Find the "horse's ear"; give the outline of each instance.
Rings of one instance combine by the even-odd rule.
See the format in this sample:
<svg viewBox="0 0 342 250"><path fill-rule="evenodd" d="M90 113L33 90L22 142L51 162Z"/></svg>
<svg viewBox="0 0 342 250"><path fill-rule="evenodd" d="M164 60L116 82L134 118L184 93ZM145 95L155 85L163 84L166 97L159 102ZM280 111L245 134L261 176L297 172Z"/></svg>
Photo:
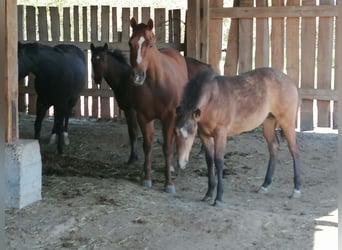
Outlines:
<svg viewBox="0 0 342 250"><path fill-rule="evenodd" d="M195 119L199 117L201 115L201 111L198 107L194 112L193 110L193 118L195 118Z"/></svg>
<svg viewBox="0 0 342 250"><path fill-rule="evenodd" d="M134 30L137 25L137 22L135 18L133 16L130 21L131 26L133 30Z"/></svg>
<svg viewBox="0 0 342 250"><path fill-rule="evenodd" d="M105 43L104 48L107 52L108 49L108 45L109 44Z"/></svg>
<svg viewBox="0 0 342 250"><path fill-rule="evenodd" d="M151 30L153 29L153 20L150 18L147 24L147 25L150 31Z"/></svg>

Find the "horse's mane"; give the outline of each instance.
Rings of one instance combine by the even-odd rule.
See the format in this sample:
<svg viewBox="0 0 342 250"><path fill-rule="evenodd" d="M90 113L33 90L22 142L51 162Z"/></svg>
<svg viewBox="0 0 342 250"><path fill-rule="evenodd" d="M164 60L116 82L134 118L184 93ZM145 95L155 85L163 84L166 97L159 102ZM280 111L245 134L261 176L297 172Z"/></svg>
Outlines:
<svg viewBox="0 0 342 250"><path fill-rule="evenodd" d="M205 90L205 86L211 83L212 81L217 75L212 69L210 69L197 73L194 77L190 79L185 87L180 106L183 110L194 110L196 109L202 95Z"/></svg>
<svg viewBox="0 0 342 250"><path fill-rule="evenodd" d="M126 57L122 51L118 49L113 49L115 50L110 50L108 51L109 55L110 55L118 61L123 64L129 65L127 57Z"/></svg>

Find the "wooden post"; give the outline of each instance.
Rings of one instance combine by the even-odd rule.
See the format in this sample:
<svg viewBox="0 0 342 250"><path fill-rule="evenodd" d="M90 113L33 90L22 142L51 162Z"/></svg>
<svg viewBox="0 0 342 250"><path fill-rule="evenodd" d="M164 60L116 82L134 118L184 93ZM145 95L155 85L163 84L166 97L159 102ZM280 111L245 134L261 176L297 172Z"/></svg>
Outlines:
<svg viewBox="0 0 342 250"><path fill-rule="evenodd" d="M18 46L17 43L18 39L17 28L17 8L16 1L6 1L6 16L5 29L7 33L7 37L5 41L5 80L5 94L8 98L5 98L6 130L6 142L11 142L16 140L19 138L18 123L18 72L17 50Z"/></svg>
<svg viewBox="0 0 342 250"><path fill-rule="evenodd" d="M284 63L284 18L274 18L276 17L272 18L271 39L271 63L272 67L277 68L283 71ZM273 0L272 2L272 6L283 6L284 4L284 0Z"/></svg>
<svg viewBox="0 0 342 250"><path fill-rule="evenodd" d="M6 51L6 36L7 32L6 25L7 21L6 17L6 4L10 3L14 6L16 6L16 1L0 1L0 249L5 249L5 207L4 203L5 197L5 163L5 130L7 130L6 126L5 103L6 96L5 87L6 82L5 71L5 66L7 62Z"/></svg>
<svg viewBox="0 0 342 250"><path fill-rule="evenodd" d="M215 58L210 58L214 60L211 61L209 60L209 56L210 46L209 39L211 36L209 32L210 32L210 16L209 11L210 9L209 4L209 0L202 0L201 3L201 22L200 43L200 60L206 63L213 63L213 67L216 68L214 65ZM220 56L219 60L222 58L221 57L221 47L222 45L220 43L220 49L219 47L220 53L219 57ZM219 68L219 61L218 60L217 72ZM222 19L218 19L221 20L221 27L222 25ZM221 34L222 32L222 27L221 29Z"/></svg>
<svg viewBox="0 0 342 250"><path fill-rule="evenodd" d="M200 28L198 24L200 23L200 0L188 0L188 7L186 25L186 46L185 55L188 56L198 59L200 59L200 43L199 45L200 37Z"/></svg>
<svg viewBox="0 0 342 250"><path fill-rule="evenodd" d="M306 89L314 89L315 71L315 58L316 36L316 17L304 17L302 19L301 42L302 46L301 59L301 72L304 72L301 75L301 88ZM301 125L300 123L301 130L313 130L313 99L303 99L301 105ZM303 0L303 6L311 5L315 5L316 1L314 0Z"/></svg>
<svg viewBox="0 0 342 250"><path fill-rule="evenodd" d="M269 25L268 18L256 18L256 34L255 63L255 67L268 67L269 65ZM256 6L259 7L267 7L268 5L267 0L257 0L256 2Z"/></svg>

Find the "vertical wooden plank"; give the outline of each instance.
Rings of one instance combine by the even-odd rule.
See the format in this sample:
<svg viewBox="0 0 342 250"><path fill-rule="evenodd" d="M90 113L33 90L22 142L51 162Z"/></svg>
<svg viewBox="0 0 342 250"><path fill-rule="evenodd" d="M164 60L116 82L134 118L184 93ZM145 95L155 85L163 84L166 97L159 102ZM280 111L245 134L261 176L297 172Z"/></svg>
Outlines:
<svg viewBox="0 0 342 250"><path fill-rule="evenodd" d="M156 39L157 42L165 43L165 38L166 30L165 32L166 16L166 12L165 8L155 8L154 19L154 27Z"/></svg>
<svg viewBox="0 0 342 250"><path fill-rule="evenodd" d="M107 42L109 42L109 6L102 6L101 9L101 39L102 43ZM101 104L101 118L110 118L110 104L109 97L102 97L100 98ZM101 84L101 88L105 89L109 89L109 88L108 84Z"/></svg>
<svg viewBox="0 0 342 250"><path fill-rule="evenodd" d="M79 42L80 40L80 34L79 17L79 6L74 6L73 9L73 17L74 33L74 40L75 42Z"/></svg>
<svg viewBox="0 0 342 250"><path fill-rule="evenodd" d="M35 7L31 6L27 6L26 9L26 24L27 40L31 42L34 41L36 41L36 11Z"/></svg>
<svg viewBox="0 0 342 250"><path fill-rule="evenodd" d="M140 21L138 10L140 8L136 7L133 7L133 17L137 18L135 19L138 20L139 23Z"/></svg>
<svg viewBox="0 0 342 250"><path fill-rule="evenodd" d="M181 10L179 9L177 9L172 11L173 21L172 19L173 33L173 42L177 44L180 44L181 42Z"/></svg>
<svg viewBox="0 0 342 250"><path fill-rule="evenodd" d="M50 11L51 25L51 33L52 41L60 41L60 17L58 7L50 7Z"/></svg>
<svg viewBox="0 0 342 250"><path fill-rule="evenodd" d="M173 43L174 39L174 28L173 23L174 25L173 20L174 20L173 16L173 12L172 10L168 10L168 25L169 23L168 28L169 26L168 33L168 43Z"/></svg>
<svg viewBox="0 0 342 250"><path fill-rule="evenodd" d="M269 65L269 50L270 46L269 45L270 41L269 32L269 22L268 18L256 18L256 34L255 63L255 67L268 67ZM256 0L256 6L259 7L267 7L268 5L268 1L266 0Z"/></svg>
<svg viewBox="0 0 342 250"><path fill-rule="evenodd" d="M340 129L338 128L342 126L338 126L339 123L342 124L342 113L340 108L342 105L342 88L338 85L342 84L342 71L341 73L342 65L342 27L340 20L339 22L338 20L340 16L335 19L335 38L336 36L335 43L335 66L334 75L335 73L334 82L334 90L338 95L338 101L334 101L333 104L333 117L332 125L333 129ZM339 3L338 4L339 14L342 14L342 2L341 2Z"/></svg>
<svg viewBox="0 0 342 250"><path fill-rule="evenodd" d="M64 7L63 10L63 40L68 42L71 41L71 28L70 11L70 7Z"/></svg>
<svg viewBox="0 0 342 250"><path fill-rule="evenodd" d="M39 40L40 42L44 41L48 41L48 37L47 22L47 11L46 7L44 7L40 6L39 8L38 6L38 24Z"/></svg>
<svg viewBox="0 0 342 250"><path fill-rule="evenodd" d="M216 19L210 18L209 23L209 35L210 39L208 39L209 45L209 54L208 63L212 66L215 71L220 72L220 66L222 46L222 18ZM211 0L209 6L212 7L223 7L223 0ZM207 14L208 19L204 21L208 22L209 17Z"/></svg>
<svg viewBox="0 0 342 250"><path fill-rule="evenodd" d="M113 42L117 42L119 41L118 39L117 22L117 9L116 7L112 7L112 36Z"/></svg>
<svg viewBox="0 0 342 250"><path fill-rule="evenodd" d="M92 42L96 42L99 40L98 37L98 7L96 6L92 6L90 7L90 11L91 35L91 40ZM99 111L98 96L93 96L92 101L92 117L98 118L99 116ZM92 88L94 89L98 88L92 78Z"/></svg>
<svg viewBox="0 0 342 250"><path fill-rule="evenodd" d="M101 6L101 41L104 42L109 42L109 9L110 11L109 6Z"/></svg>
<svg viewBox="0 0 342 250"><path fill-rule="evenodd" d="M310 89L314 88L315 72L315 58L316 36L316 21L315 17L302 17L301 48L301 72L303 72L301 75L301 88L305 89L306 88ZM301 105L301 130L313 130L313 100L303 99ZM303 0L302 4L305 6L315 5L315 0Z"/></svg>
<svg viewBox="0 0 342 250"><path fill-rule="evenodd" d="M4 108L6 120L5 122L6 130L5 134L6 142L11 142L19 139L18 120L18 84L14 84L18 82L18 68L17 51L18 47L17 42L18 39L16 30L17 28L17 6L12 2L6 1L5 11L6 15L5 20L5 40L4 44L5 46L4 59L5 63L4 68L4 77L5 81L0 83L4 85L5 97L5 108Z"/></svg>
<svg viewBox="0 0 342 250"><path fill-rule="evenodd" d="M90 9L90 15L91 32L91 41L93 42L97 42L99 40L98 37L98 7L96 6L91 6Z"/></svg>
<svg viewBox="0 0 342 250"><path fill-rule="evenodd" d="M151 12L150 7L142 7L142 21L143 23L147 23L150 17L151 17L150 12L150 10Z"/></svg>
<svg viewBox="0 0 342 250"><path fill-rule="evenodd" d="M24 35L23 31L24 27L24 21L23 23L24 17L24 10L23 5L18 5L17 8L17 18L18 22L17 20L18 28L18 41L23 41L24 39Z"/></svg>
<svg viewBox="0 0 342 250"><path fill-rule="evenodd" d="M130 8L122 8L122 34L121 41L124 42L128 42L130 37L130 28L131 30L130 23Z"/></svg>
<svg viewBox="0 0 342 250"><path fill-rule="evenodd" d="M238 69L239 73L245 72L252 69L253 51L253 18L243 18L239 19L239 47L238 51L239 55L239 67ZM240 7L252 7L253 5L253 1L249 0L240 0Z"/></svg>
<svg viewBox="0 0 342 250"><path fill-rule="evenodd" d="M82 41L87 42L88 40L88 11L86 6L85 6L83 7L82 8L82 27L83 31L82 35L83 33Z"/></svg>
<svg viewBox="0 0 342 250"><path fill-rule="evenodd" d="M186 19L186 34L185 38L186 50L184 54L188 56L192 57L196 59L200 59L200 46L199 42L200 38L200 28L198 24L199 22L200 24L200 0L188 0L188 7Z"/></svg>
<svg viewBox="0 0 342 250"><path fill-rule="evenodd" d="M272 18L271 39L271 63L272 67L277 68L283 71L284 67L284 18ZM275 7L284 5L284 0L273 0L272 2L272 6L276 6Z"/></svg>
<svg viewBox="0 0 342 250"><path fill-rule="evenodd" d="M331 76L332 62L333 40L333 17L319 17L318 43L317 66L317 89L331 89ZM317 100L317 105L318 117L317 124L318 127L330 127L330 101ZM320 0L320 5L334 5L334 0Z"/></svg>
<svg viewBox="0 0 342 250"><path fill-rule="evenodd" d="M288 17L286 20L286 69L287 73L296 83L299 88L299 32L299 18L297 17ZM287 2L287 6L299 6L299 1L297 0L288 0Z"/></svg>
<svg viewBox="0 0 342 250"><path fill-rule="evenodd" d="M238 49L239 35L238 37L239 31L239 23L238 19L233 18L235 19L231 19L231 21L228 38L224 68L224 74L227 75L235 75L237 74L238 58ZM234 8L239 6L239 0L234 0L234 5L233 3Z"/></svg>

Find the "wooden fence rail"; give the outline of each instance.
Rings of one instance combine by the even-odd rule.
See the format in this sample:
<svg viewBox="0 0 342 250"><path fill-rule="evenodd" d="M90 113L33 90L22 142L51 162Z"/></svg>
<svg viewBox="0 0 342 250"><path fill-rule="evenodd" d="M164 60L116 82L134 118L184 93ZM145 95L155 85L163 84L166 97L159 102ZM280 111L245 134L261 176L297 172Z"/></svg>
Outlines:
<svg viewBox="0 0 342 250"><path fill-rule="evenodd" d="M63 43L76 45L83 50L86 56L88 65L88 85L81 94L81 98L74 111L75 116L79 116L100 118L107 118L119 116L120 112L115 102L112 91L107 84L101 84L100 90L95 85L91 76L90 52L89 51L91 41L96 45L102 45L107 42L109 47L122 50L127 56L129 51L128 42L131 33L130 22L131 17L134 16L140 22L147 22L151 16L154 20L155 32L157 39L159 48L170 47L183 51L185 47L182 41L184 40L182 30L184 30L181 14L181 10L168 10L164 8L157 8L153 9L148 7L136 8L125 8L119 9L115 7L107 6L77 6L60 8L56 7L37 6L39 7L18 5L18 40L22 42L37 42L51 46ZM27 81L19 85L19 111L31 114L35 114L36 94L34 90L34 76L29 76Z"/></svg>

